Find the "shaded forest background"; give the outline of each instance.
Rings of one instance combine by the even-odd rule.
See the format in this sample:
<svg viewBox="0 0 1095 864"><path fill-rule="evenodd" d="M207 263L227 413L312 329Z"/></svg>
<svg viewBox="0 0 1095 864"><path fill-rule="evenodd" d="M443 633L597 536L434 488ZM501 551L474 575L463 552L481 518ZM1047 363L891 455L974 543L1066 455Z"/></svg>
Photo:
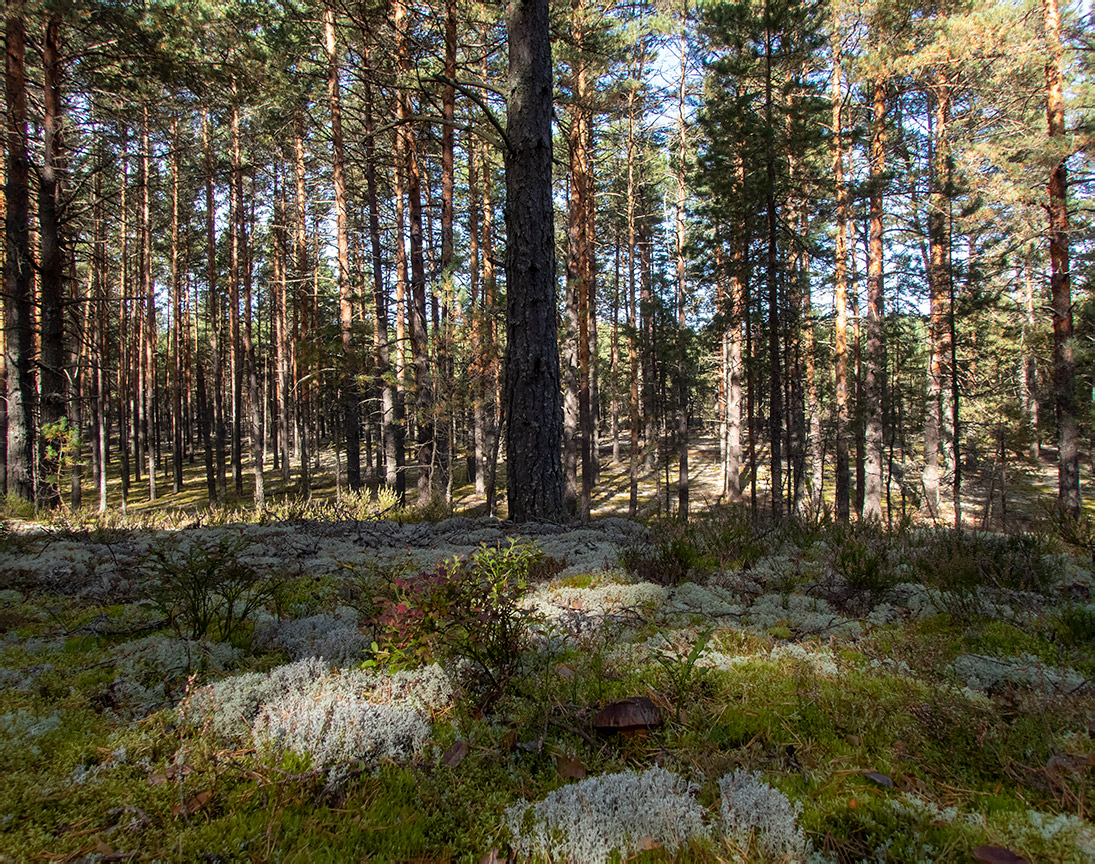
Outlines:
<svg viewBox="0 0 1095 864"><path fill-rule="evenodd" d="M1080 513L1080 456L1095 435L1095 307L1091 304L1095 29L1089 8L1015 2L911 2L907 0L605 3L579 0L553 7L556 246L566 508L587 519L602 470L622 480L634 516L654 475L687 517L697 441L717 456L720 496L769 510L876 518L902 504L960 524L964 466L1057 459L1059 505ZM5 316L0 486L13 501L105 509L202 483L210 504L249 500L261 509L274 478L280 494L311 496L321 454L334 453L337 490L373 490L400 503L444 502L466 481L492 514L499 508L507 291L505 272L506 34L500 5L453 0L431 4L270 2L9 3L6 12Z"/></svg>

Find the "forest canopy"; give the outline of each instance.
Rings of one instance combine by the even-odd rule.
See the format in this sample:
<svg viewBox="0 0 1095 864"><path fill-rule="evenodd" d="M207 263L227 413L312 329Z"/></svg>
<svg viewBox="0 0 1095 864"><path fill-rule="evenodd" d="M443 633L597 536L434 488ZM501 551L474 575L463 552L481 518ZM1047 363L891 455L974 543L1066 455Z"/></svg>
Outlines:
<svg viewBox="0 0 1095 864"><path fill-rule="evenodd" d="M1012 464L1056 463L1058 507L1081 512L1080 449L1094 438L1092 159L1095 47L1090 4L804 0L555 3L549 12L550 62L526 80L542 108L541 144L522 150L519 75L520 4L365 2L12 2L6 6L4 264L0 487L16 503L80 508L89 482L101 511L198 487L210 505L247 501L262 509L268 494L308 497L324 483L402 503L448 502L462 485L488 514L499 511L507 461L510 513L589 518L598 485L620 481L620 511L689 513L699 472L712 495L765 510L873 518L914 512L961 525L965 476L988 486L986 522ZM533 481L514 468L529 440L512 432L517 410L543 413L523 428L557 465ZM534 242L517 194L544 188ZM537 151L538 174L516 174L514 153ZM520 378L559 362L556 378Z"/></svg>

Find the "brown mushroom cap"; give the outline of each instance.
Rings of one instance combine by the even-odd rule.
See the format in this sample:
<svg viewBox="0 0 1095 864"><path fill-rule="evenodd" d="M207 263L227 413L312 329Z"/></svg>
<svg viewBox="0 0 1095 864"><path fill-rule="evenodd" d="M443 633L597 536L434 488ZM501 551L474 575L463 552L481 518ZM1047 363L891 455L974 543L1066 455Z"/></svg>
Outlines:
<svg viewBox="0 0 1095 864"><path fill-rule="evenodd" d="M626 732L643 730L662 725L661 711L648 697L632 697L611 703L597 713L593 721L594 728L602 732Z"/></svg>

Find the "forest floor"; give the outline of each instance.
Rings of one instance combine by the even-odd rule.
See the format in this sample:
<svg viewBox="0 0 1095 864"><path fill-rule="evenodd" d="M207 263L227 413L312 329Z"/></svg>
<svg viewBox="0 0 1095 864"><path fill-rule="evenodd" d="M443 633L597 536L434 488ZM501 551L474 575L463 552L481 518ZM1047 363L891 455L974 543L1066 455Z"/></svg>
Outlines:
<svg viewBox="0 0 1095 864"><path fill-rule="evenodd" d="M992 532L903 524L895 496L893 525L752 517L748 505L720 503L712 447L704 442L693 455L693 521L657 519L666 481L645 476L640 521L626 521L626 466L603 466L594 521L587 526L520 525L436 506L381 520L370 498L338 499L321 479L314 504L277 500L261 518L248 509L201 512L202 478L191 468L184 492L104 518L78 514L44 523L9 518L0 537L0 861L609 861L1095 861L1095 594L1090 521L1064 522L1043 516L1056 479L1048 461L1008 476L1006 514L990 466L967 472L966 527L978 528L993 489ZM457 484L452 509L474 514L472 490Z"/></svg>
<svg viewBox="0 0 1095 864"><path fill-rule="evenodd" d="M961 495L964 527L1007 531L1038 530L1055 498L1057 478L1055 451L1045 447L1038 458L1010 454L1010 461L1002 468L994 458L963 465ZM131 480L125 512L138 515L164 512L199 513L209 504L203 463L198 459L184 463L184 489L173 492L169 460L162 460L156 476L156 498L150 499L147 471L142 473L140 482ZM890 526L904 520L954 526L952 471L947 471L941 480L941 505L934 521L920 509L919 467L908 467L909 484L899 482L903 467L897 464L882 509ZM717 438L698 436L689 449L691 511L700 514L725 505ZM614 464L608 444L601 447L600 465L593 491L591 511L593 517L628 516L629 472L626 441L621 444L621 460ZM640 465L637 518L648 521L677 511L677 462L673 459L651 468ZM485 499L468 479L463 460L455 460L451 503L435 502L417 517L442 518L448 515L486 516ZM336 502L345 494L344 464L332 448L323 448L314 459L311 472L311 498L320 504ZM268 505L299 498L299 476L295 459L290 482L285 482L268 457L263 478ZM229 465L228 492L221 505L227 510L252 507L254 482L249 464L245 460L241 494L236 494ZM769 506L770 494L767 448L758 449L756 489L760 511ZM115 469L108 478L108 511L116 513L122 510L121 481ZM1088 511L1095 515L1095 471L1081 472L1083 498ZM832 507L834 481L831 464L825 464L823 498L826 507ZM505 490L506 475L504 463L498 468L499 517L506 517ZM84 508L94 509L98 503L97 491L85 481L83 493ZM746 464L741 471L743 499L748 504L750 492L750 471ZM417 475L415 467L407 468L408 501L413 501ZM378 481L368 479L371 496L375 497ZM373 471L363 465L363 474L370 479Z"/></svg>

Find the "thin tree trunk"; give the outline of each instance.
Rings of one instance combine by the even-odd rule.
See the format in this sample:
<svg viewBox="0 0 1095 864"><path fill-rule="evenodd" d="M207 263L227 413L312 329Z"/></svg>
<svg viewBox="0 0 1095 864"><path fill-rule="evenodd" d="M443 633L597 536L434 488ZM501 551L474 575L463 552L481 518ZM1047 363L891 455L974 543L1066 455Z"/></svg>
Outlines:
<svg viewBox="0 0 1095 864"><path fill-rule="evenodd" d="M332 148L332 170L334 190L336 221L340 334L342 350L340 377L340 393L346 449L347 483L352 492L361 489L359 396L352 359L356 354L353 343L353 313L349 266L348 206L344 176L344 146L342 129L338 55L335 34L333 6L327 4L324 15L324 29L328 66L328 99L331 118Z"/></svg>
<svg viewBox="0 0 1095 864"><path fill-rule="evenodd" d="M417 141L410 127L411 109L406 92L401 92L398 99L397 112L401 153L405 175L410 235L410 294L408 306L414 374L413 396L418 448L418 473L417 480L418 504L428 504L432 496L432 469L435 443L433 409L431 402L432 378L429 366L426 300L426 282L423 249L423 219L421 195L421 176ZM405 6L401 0L393 4L392 18L399 40L397 51L398 67L402 75L410 75L410 59Z"/></svg>
<svg viewBox="0 0 1095 864"><path fill-rule="evenodd" d="M450 418L455 417L451 341L452 316L455 294L454 273L455 104L455 87L453 83L457 73L457 17L456 0L446 0L444 36L444 72L447 82L442 92L441 225L441 286L442 325L437 344L437 361L441 373L436 379ZM450 427L450 423L440 423L436 450L440 475L437 485L442 489L445 501L451 501L453 433Z"/></svg>
<svg viewBox="0 0 1095 864"><path fill-rule="evenodd" d="M232 424L231 458L236 496L243 496L242 460L242 429L244 360L241 353L240 314L240 284L241 280L240 235L243 220L242 205L242 159L240 143L240 124L238 100L233 92L230 120L231 141L230 208L230 266L229 278L230 296L229 301L230 333Z"/></svg>
<svg viewBox="0 0 1095 864"><path fill-rule="evenodd" d="M947 135L950 97L949 84L940 70L932 93L934 102L934 127L930 199L928 221L929 261L930 345L925 413L923 483L926 507L932 519L937 519L939 504L940 443L942 435L942 397L947 388L945 364L949 364L949 332L947 318L947 304L951 293L950 278L950 240L948 228L949 196L949 157Z"/></svg>
<svg viewBox="0 0 1095 864"><path fill-rule="evenodd" d="M1058 434L1058 507L1075 516L1079 516L1081 505L1079 470L1079 433L1075 389L1076 362L1074 355L1069 240L1069 216L1067 206L1067 160L1063 155L1052 170L1048 184L1049 242L1051 270L1050 286L1054 341L1054 377ZM1043 0L1045 34L1049 51L1045 66L1047 127L1051 146L1058 147L1056 139L1065 137L1063 63L1061 40L1061 23L1057 0Z"/></svg>
<svg viewBox="0 0 1095 864"><path fill-rule="evenodd" d="M179 155L180 144L178 118L176 114L172 119L171 178L172 186L171 250L172 327L171 334L172 376L171 385L172 407L172 446L173 490L177 495L183 488L183 446L182 379L183 371L181 353L183 338L181 327L182 306L181 299L181 270L179 256Z"/></svg>
<svg viewBox="0 0 1095 864"><path fill-rule="evenodd" d="M872 93L873 113L870 142L869 243L868 274L868 305L865 332L866 348L865 353L864 400L867 413L866 424L865 482L863 514L864 519L880 519L882 514L881 500L883 472L883 431L884 415L883 394L885 374L884 359L883 222L886 99L885 82L880 77L874 81Z"/></svg>
<svg viewBox="0 0 1095 864"><path fill-rule="evenodd" d="M203 111L202 128L205 172L207 280L207 307L212 367L214 371L213 397L214 455L215 468L213 485L209 489L210 504L215 505L218 499L226 497L226 465L225 440L226 436L223 399L224 392L222 342L221 305L217 289L216 239L215 230L215 204L212 143L210 132L208 111Z"/></svg>
<svg viewBox="0 0 1095 864"><path fill-rule="evenodd" d="M303 292L306 283L308 270L307 239L307 208L305 188L304 129L303 108L296 112L294 128L294 169L296 208L295 252L298 286L298 292ZM311 450L309 438L311 419L311 386L304 381L298 363L294 360L293 380L297 393L297 435L299 443L300 481L300 495L305 501L311 497ZM302 318L306 318L308 305L301 295L295 307L302 309ZM302 336L307 326L301 323Z"/></svg>
<svg viewBox="0 0 1095 864"><path fill-rule="evenodd" d="M150 192L150 174L151 148L149 138L148 108L145 104L142 108L141 152L141 214L140 287L145 306L143 341L142 387L139 396L142 406L143 421L141 426L147 463L149 501L155 501L157 497L156 476L157 447L159 438L156 413L156 395L158 380L156 364L157 323L152 271Z"/></svg>
<svg viewBox="0 0 1095 864"><path fill-rule="evenodd" d="M676 300L678 323L677 413L678 455L678 518L687 521L689 514L689 443L687 361L686 353L687 331L686 303L687 281L687 263L685 253L685 210L687 199L687 151L688 143L685 113L687 74L687 47L686 40L688 13L688 1L683 0L680 46L680 69L678 93L678 145L680 149L677 176L677 193L675 227L677 294Z"/></svg>
<svg viewBox="0 0 1095 864"><path fill-rule="evenodd" d="M766 157L767 268L766 272L769 314L768 352L769 356L769 425L771 509L774 518L780 518L783 512L782 465L782 443L783 385L781 372L778 273L777 221L775 199L776 175L775 171L774 132L772 114L773 104L771 63L772 51L772 35L768 22L769 12L767 0L765 4L765 102L767 133Z"/></svg>
<svg viewBox="0 0 1095 864"><path fill-rule="evenodd" d="M838 521L847 522L850 516L849 413L847 371L847 298L848 286L847 267L848 245L848 191L844 181L843 126L844 87L842 77L842 55L838 37L834 36L833 42L832 103L832 171L836 194L836 227L834 277L835 326L834 333L834 370L836 425L835 496L835 513Z"/></svg>

